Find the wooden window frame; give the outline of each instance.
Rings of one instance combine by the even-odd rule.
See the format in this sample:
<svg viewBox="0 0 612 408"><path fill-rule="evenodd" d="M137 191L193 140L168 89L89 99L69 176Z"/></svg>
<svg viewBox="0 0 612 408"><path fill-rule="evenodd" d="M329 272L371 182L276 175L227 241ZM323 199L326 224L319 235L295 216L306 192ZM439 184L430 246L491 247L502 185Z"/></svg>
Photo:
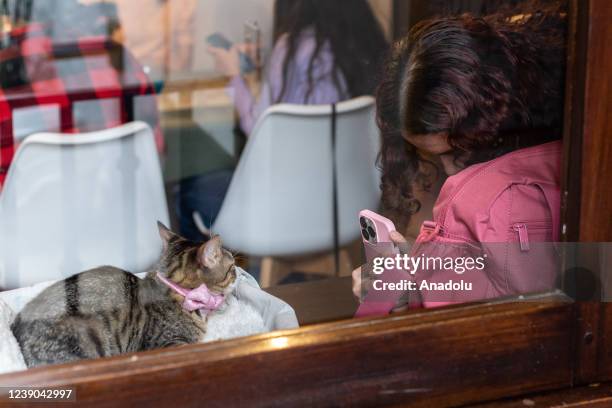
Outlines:
<svg viewBox="0 0 612 408"><path fill-rule="evenodd" d="M543 391L563 389L595 381L612 381L612 307L603 303L575 303L561 293L551 293L523 302L502 301L427 311L416 311L386 317L339 321L227 341L158 350L72 364L39 368L0 377L0 386L36 386L75 387L78 402L94 405L146 404L150 406L219 405L361 405L410 403L419 406L441 406L467 404ZM612 115L612 53L604 53L606 45L612 44L612 4L607 0L570 0L570 18L565 136L565 160L562 208L565 241L596 242L612 241L612 186L603 174L612 174L612 140L607 133ZM593 271L604 277L606 265L598 261ZM0 404L11 403L3 394Z"/></svg>

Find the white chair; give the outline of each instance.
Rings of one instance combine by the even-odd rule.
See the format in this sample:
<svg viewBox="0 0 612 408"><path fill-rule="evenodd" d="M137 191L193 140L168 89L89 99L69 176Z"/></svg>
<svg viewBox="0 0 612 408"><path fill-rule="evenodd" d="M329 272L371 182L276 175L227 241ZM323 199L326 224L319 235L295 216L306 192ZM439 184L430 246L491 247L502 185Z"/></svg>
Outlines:
<svg viewBox="0 0 612 408"><path fill-rule="evenodd" d="M264 257L294 257L334 250L333 212L331 119L332 105L309 106L282 104L271 107L262 115L249 139L236 170L219 214L211 230L216 234L220 234L226 246L251 256ZM359 238L358 215L360 210L367 208L377 210L380 197L380 175L375 163L380 147L379 133L375 123L374 98L360 97L355 99L337 104L336 152L339 246L344 246ZM262 285L267 283L262 270Z"/></svg>
<svg viewBox="0 0 612 408"><path fill-rule="evenodd" d="M141 272L154 264L160 255L161 247L156 221L160 220L167 225L169 219L160 166L151 129L144 122L133 122L122 126L98 132L78 134L59 134L43 133L30 136L19 146L9 170L3 190L0 194L0 287L7 289L32 285L38 282L64 278L78 272L101 265L112 265L134 272Z"/></svg>

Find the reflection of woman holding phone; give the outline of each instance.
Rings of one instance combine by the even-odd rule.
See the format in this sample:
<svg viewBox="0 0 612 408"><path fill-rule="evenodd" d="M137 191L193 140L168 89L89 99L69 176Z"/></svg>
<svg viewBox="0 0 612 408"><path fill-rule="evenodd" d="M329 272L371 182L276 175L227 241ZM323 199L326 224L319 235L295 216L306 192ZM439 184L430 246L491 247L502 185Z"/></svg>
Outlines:
<svg viewBox="0 0 612 408"><path fill-rule="evenodd" d="M344 2L324 0L277 0L276 32L280 33L266 69L266 73L260 98L256 100L240 75L239 46L235 46L227 50L221 47L209 47L210 53L215 57L217 70L230 78L235 95L234 103L239 114L242 129L248 134L252 131L257 119L266 108L275 103L328 104L366 94L371 94L374 88L378 64L387 47L384 35L366 0L352 0L349 7Z"/></svg>
<svg viewBox="0 0 612 408"><path fill-rule="evenodd" d="M387 48L387 43L383 33L366 0L352 0L349 7L348 2L323 0L276 0L275 46L265 70L265 75L259 100L254 97L241 76L241 53L250 54L243 44L227 47L227 42L215 35L209 37L209 51L215 57L217 70L231 79L231 86L234 90L234 104L239 114L241 127L247 135L251 132L259 116L271 105L278 103L311 104L329 104L359 96L373 93L376 82L378 65ZM199 213L207 227L211 226L219 211L233 174L232 170L223 170L181 181L178 205L182 234L189 238L202 239L191 216L195 210Z"/></svg>

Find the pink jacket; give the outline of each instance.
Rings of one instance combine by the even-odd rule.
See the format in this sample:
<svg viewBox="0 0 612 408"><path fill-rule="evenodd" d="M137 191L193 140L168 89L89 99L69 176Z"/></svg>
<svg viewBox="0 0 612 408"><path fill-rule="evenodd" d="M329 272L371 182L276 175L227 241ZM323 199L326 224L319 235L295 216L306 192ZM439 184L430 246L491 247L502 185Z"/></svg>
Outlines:
<svg viewBox="0 0 612 408"><path fill-rule="evenodd" d="M512 152L491 161L471 166L451 177L444 184L433 211L434 221L424 222L411 256L438 257L446 261L454 260L453 269L439 268L439 264L425 270L419 270L414 276L418 283L423 305L429 308L451 303L471 301L550 290L555 286L558 266L556 250L552 242L559 240L560 208L560 174L561 142L553 142ZM480 258L484 267L465 270L465 262L458 258ZM441 285L450 282L456 286L450 291L451 284L442 290ZM467 288L467 283L472 283L471 288Z"/></svg>

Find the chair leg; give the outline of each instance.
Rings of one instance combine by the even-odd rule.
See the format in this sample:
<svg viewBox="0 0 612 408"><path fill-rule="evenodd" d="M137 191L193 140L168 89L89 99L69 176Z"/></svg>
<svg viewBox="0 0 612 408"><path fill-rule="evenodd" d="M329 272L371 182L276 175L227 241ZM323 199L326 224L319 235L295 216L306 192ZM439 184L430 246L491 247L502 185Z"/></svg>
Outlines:
<svg viewBox="0 0 612 408"><path fill-rule="evenodd" d="M271 257L264 257L261 262L260 271L260 285L263 289L271 286L272 276L272 262L273 262Z"/></svg>
<svg viewBox="0 0 612 408"><path fill-rule="evenodd" d="M287 263L271 257L266 257L262 259L260 273L260 286L263 288L267 288L278 284L283 279L290 274L292 270L291 266Z"/></svg>

